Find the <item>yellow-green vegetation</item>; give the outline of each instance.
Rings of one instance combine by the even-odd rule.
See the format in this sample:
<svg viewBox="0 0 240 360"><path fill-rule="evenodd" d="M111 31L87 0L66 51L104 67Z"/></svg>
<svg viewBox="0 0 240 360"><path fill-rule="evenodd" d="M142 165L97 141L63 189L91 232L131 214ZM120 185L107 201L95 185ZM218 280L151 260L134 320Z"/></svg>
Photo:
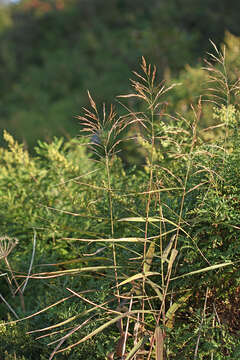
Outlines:
<svg viewBox="0 0 240 360"><path fill-rule="evenodd" d="M49 144L40 141L35 149L36 155L32 156L6 130L3 135L8 147L1 150L0 196L1 259L0 348L1 359L29 360L34 359L154 359L159 360L182 359L239 359L240 352L239 329L239 276L240 184L239 83L232 72L225 49L220 50L212 42L212 52L208 55L204 69L195 70L199 81L202 70L209 90L197 98L178 100L177 105L186 101L188 109L180 105L175 114L166 104L171 93L183 87L183 93L188 90L178 83L160 81L156 67L147 63L143 56L139 71L133 74L130 93L118 96L118 101L123 109L118 113L113 106L98 106L88 91L89 104L78 117L82 136L67 142L57 138ZM120 157L121 152L133 148L142 156L140 166L125 167ZM229 35L229 45L235 39Z"/></svg>

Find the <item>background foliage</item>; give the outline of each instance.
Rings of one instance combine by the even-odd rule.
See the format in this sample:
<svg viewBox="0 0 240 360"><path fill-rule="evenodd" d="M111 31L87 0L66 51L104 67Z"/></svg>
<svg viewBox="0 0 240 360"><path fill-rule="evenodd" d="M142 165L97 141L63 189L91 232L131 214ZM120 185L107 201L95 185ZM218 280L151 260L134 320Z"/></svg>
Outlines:
<svg viewBox="0 0 240 360"><path fill-rule="evenodd" d="M17 140L24 141L31 151L38 140L49 139L55 136L72 137L78 130L78 124L74 118L87 101L86 88L91 90L97 104L107 101L111 102L115 96L127 92L129 88L128 79L142 54L148 61L157 65L161 76L173 78L180 76L180 81L185 80L194 85L184 88L192 99L196 91L190 91L193 86L199 94L199 72L195 67L210 47L209 37L218 45L223 42L226 30L236 35L240 34L239 22L237 16L239 5L234 1L229 7L229 2L225 0L219 4L215 0L207 1L163 1L151 0L147 2L140 0L135 3L129 0L87 0L23 0L0 6L0 126L11 132ZM180 103L179 108L185 98L182 93Z"/></svg>

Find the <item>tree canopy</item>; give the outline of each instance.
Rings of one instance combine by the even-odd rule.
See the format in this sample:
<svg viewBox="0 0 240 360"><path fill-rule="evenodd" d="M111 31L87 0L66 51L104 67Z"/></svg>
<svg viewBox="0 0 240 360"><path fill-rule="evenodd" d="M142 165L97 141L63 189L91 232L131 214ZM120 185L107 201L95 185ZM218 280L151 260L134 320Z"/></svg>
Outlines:
<svg viewBox="0 0 240 360"><path fill-rule="evenodd" d="M17 139L25 141L29 148L33 147L39 138L46 139L56 135L72 136L77 134L79 126L74 117L87 102L87 89L93 92L96 102L112 101L115 96L129 90L128 79L142 55L151 63L156 64L162 77L176 77L186 64L195 66L206 51L210 49L209 37L217 44L223 42L226 29L238 36L240 32L238 17L240 4L234 1L198 0L193 2L189 0L174 0L170 2L166 0L139 0L135 2L128 0L21 0L17 2L10 2L0 7L0 115L1 127L9 130Z"/></svg>

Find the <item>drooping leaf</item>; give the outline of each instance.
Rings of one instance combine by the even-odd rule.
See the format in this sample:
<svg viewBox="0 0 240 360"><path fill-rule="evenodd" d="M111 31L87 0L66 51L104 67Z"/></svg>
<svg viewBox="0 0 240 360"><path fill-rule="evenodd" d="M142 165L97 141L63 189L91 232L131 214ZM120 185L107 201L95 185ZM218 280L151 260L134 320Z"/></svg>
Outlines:
<svg viewBox="0 0 240 360"><path fill-rule="evenodd" d="M163 252L162 257L162 262L168 261L167 260L167 258L170 251L174 242L176 235L174 234L171 238L169 244L168 244Z"/></svg>
<svg viewBox="0 0 240 360"><path fill-rule="evenodd" d="M140 348L147 342L148 338L148 336L144 336L143 338L138 341L138 342L131 350L128 354L126 358L126 360L131 360Z"/></svg>
<svg viewBox="0 0 240 360"><path fill-rule="evenodd" d="M121 282L118 286L121 286L136 280L144 278L150 276L156 275L160 275L160 273L156 272L147 272L145 273L140 273L136 274Z"/></svg>
<svg viewBox="0 0 240 360"><path fill-rule="evenodd" d="M166 316L167 320L166 325L169 329L173 328L173 324L174 318L176 312L189 298L192 294L192 291L189 291L181 297L175 302L174 302L168 310L166 314Z"/></svg>
<svg viewBox="0 0 240 360"><path fill-rule="evenodd" d="M155 252L155 242L152 241L149 246L148 250L146 254L146 257L144 265L144 273L148 272L150 270L152 262Z"/></svg>

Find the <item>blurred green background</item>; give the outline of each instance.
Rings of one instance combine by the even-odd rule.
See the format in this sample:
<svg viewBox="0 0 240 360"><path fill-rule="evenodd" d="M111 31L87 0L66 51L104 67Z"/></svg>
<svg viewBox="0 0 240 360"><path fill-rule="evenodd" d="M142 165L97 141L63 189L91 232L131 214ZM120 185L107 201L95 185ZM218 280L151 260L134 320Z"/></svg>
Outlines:
<svg viewBox="0 0 240 360"><path fill-rule="evenodd" d="M87 89L89 89L97 104L114 101L115 96L129 91L129 80L132 70L137 70L142 54L148 62L156 64L161 77L171 81L185 82L186 86L175 92L170 100L173 110L186 109L185 102L192 102L202 89L199 81L202 77L200 69L202 57L211 49L210 38L218 45L230 40L226 40L226 30L236 36L240 35L240 24L238 16L240 8L240 3L232 0L134 0L27 0L13 1L1 0L0 5L0 129L6 129L18 140L24 143L31 152L38 139L51 140L53 136L62 136L69 138L79 134L79 124L75 117L87 103ZM2 130L0 144L3 145Z"/></svg>

